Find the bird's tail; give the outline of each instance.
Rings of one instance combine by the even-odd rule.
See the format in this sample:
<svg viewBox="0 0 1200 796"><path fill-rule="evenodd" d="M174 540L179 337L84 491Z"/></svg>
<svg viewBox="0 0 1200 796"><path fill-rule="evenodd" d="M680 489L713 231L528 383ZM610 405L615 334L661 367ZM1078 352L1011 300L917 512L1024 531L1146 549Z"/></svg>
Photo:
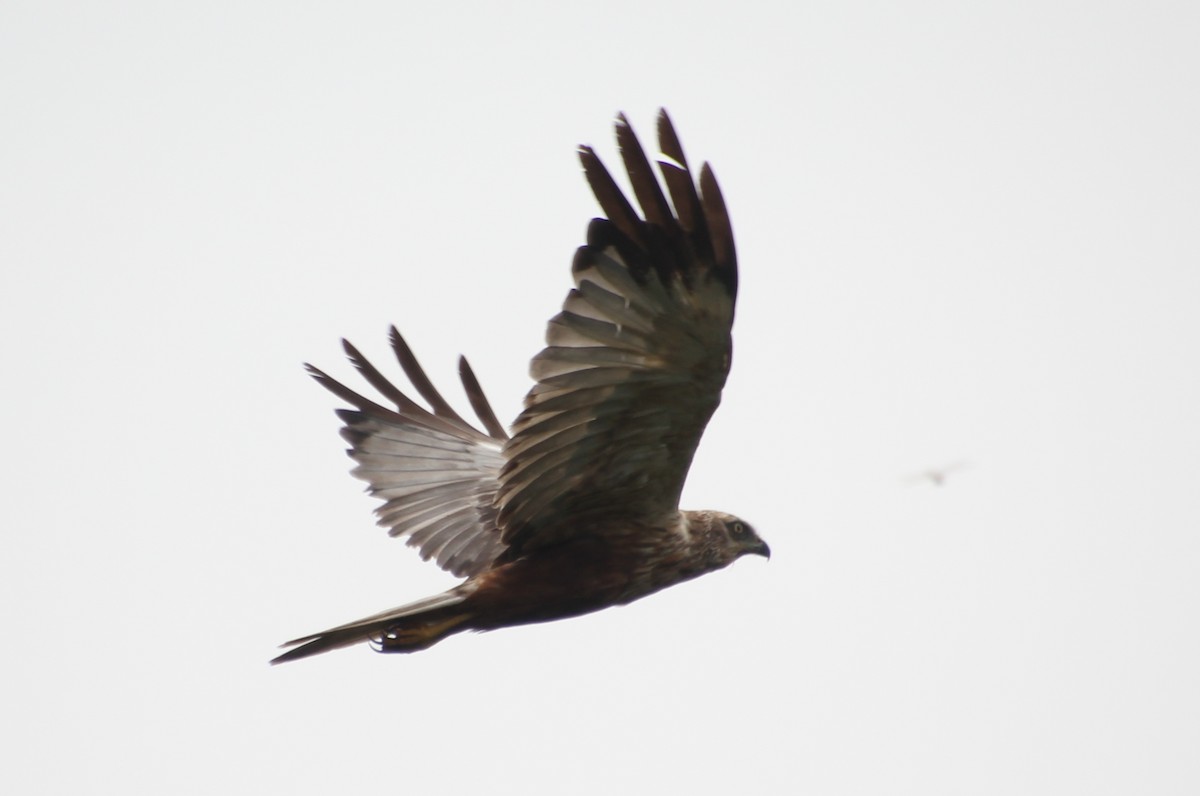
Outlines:
<svg viewBox="0 0 1200 796"><path fill-rule="evenodd" d="M275 664L296 660L365 641L375 641L383 652L412 652L427 648L451 634L467 629L464 625L473 615L461 608L466 595L456 589L382 612L321 632L288 641L280 647L292 647L269 662Z"/></svg>

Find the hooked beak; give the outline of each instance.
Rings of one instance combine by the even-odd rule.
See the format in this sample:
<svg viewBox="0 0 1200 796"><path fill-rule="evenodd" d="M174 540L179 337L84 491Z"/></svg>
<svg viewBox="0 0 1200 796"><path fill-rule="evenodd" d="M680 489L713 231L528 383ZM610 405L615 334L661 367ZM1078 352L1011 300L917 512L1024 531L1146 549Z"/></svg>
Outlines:
<svg viewBox="0 0 1200 796"><path fill-rule="evenodd" d="M746 552L749 554L761 555L769 560L771 555L770 549L766 542L760 539L754 545L748 548Z"/></svg>

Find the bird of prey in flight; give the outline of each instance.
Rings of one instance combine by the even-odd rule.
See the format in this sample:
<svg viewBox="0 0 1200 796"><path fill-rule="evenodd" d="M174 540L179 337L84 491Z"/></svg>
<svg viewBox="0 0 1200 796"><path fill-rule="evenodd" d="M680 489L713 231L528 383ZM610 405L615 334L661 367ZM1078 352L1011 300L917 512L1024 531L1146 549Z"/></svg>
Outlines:
<svg viewBox="0 0 1200 796"><path fill-rule="evenodd" d="M725 204L711 168L704 163L695 182L669 116L660 110L657 126L664 191L624 114L617 117L615 138L641 213L640 217L590 146L578 149L585 175L606 217L593 220L571 266L574 283L559 314L549 321L545 348L531 360L533 385L509 434L499 423L465 358L460 360L460 378L481 430L456 413L433 386L394 327L390 339L400 367L428 409L397 388L349 342L343 344L349 359L380 398L368 398L309 365L317 381L352 407L338 410L356 476L369 483L368 492L384 501L376 510L379 524L464 581L446 592L294 640L271 663L290 661L366 641L385 653L420 651L451 635L571 617L630 602L670 586L727 566L744 554L770 555L768 546L744 520L719 510L680 511L679 497L702 432L718 404L731 362L731 331L738 280L734 242Z"/></svg>

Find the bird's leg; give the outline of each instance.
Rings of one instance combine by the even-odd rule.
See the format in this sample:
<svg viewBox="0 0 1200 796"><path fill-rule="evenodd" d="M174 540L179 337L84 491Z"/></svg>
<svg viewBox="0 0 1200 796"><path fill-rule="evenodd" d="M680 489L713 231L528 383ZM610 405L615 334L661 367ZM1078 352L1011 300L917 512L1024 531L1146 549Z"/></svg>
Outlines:
<svg viewBox="0 0 1200 796"><path fill-rule="evenodd" d="M383 633L379 643L379 652L412 652L428 648L448 635L457 627L472 617L469 613L455 615L441 621L430 621L411 626L399 624L389 628Z"/></svg>

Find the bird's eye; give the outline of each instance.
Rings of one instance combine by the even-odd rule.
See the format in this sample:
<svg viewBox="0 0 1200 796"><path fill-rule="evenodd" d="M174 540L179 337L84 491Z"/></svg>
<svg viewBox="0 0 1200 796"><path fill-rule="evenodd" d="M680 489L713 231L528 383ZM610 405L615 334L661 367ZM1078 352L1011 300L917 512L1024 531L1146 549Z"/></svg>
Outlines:
<svg viewBox="0 0 1200 796"><path fill-rule="evenodd" d="M732 527L732 531L733 535L738 536L742 536L745 532L745 527L743 523L739 521L733 523Z"/></svg>

